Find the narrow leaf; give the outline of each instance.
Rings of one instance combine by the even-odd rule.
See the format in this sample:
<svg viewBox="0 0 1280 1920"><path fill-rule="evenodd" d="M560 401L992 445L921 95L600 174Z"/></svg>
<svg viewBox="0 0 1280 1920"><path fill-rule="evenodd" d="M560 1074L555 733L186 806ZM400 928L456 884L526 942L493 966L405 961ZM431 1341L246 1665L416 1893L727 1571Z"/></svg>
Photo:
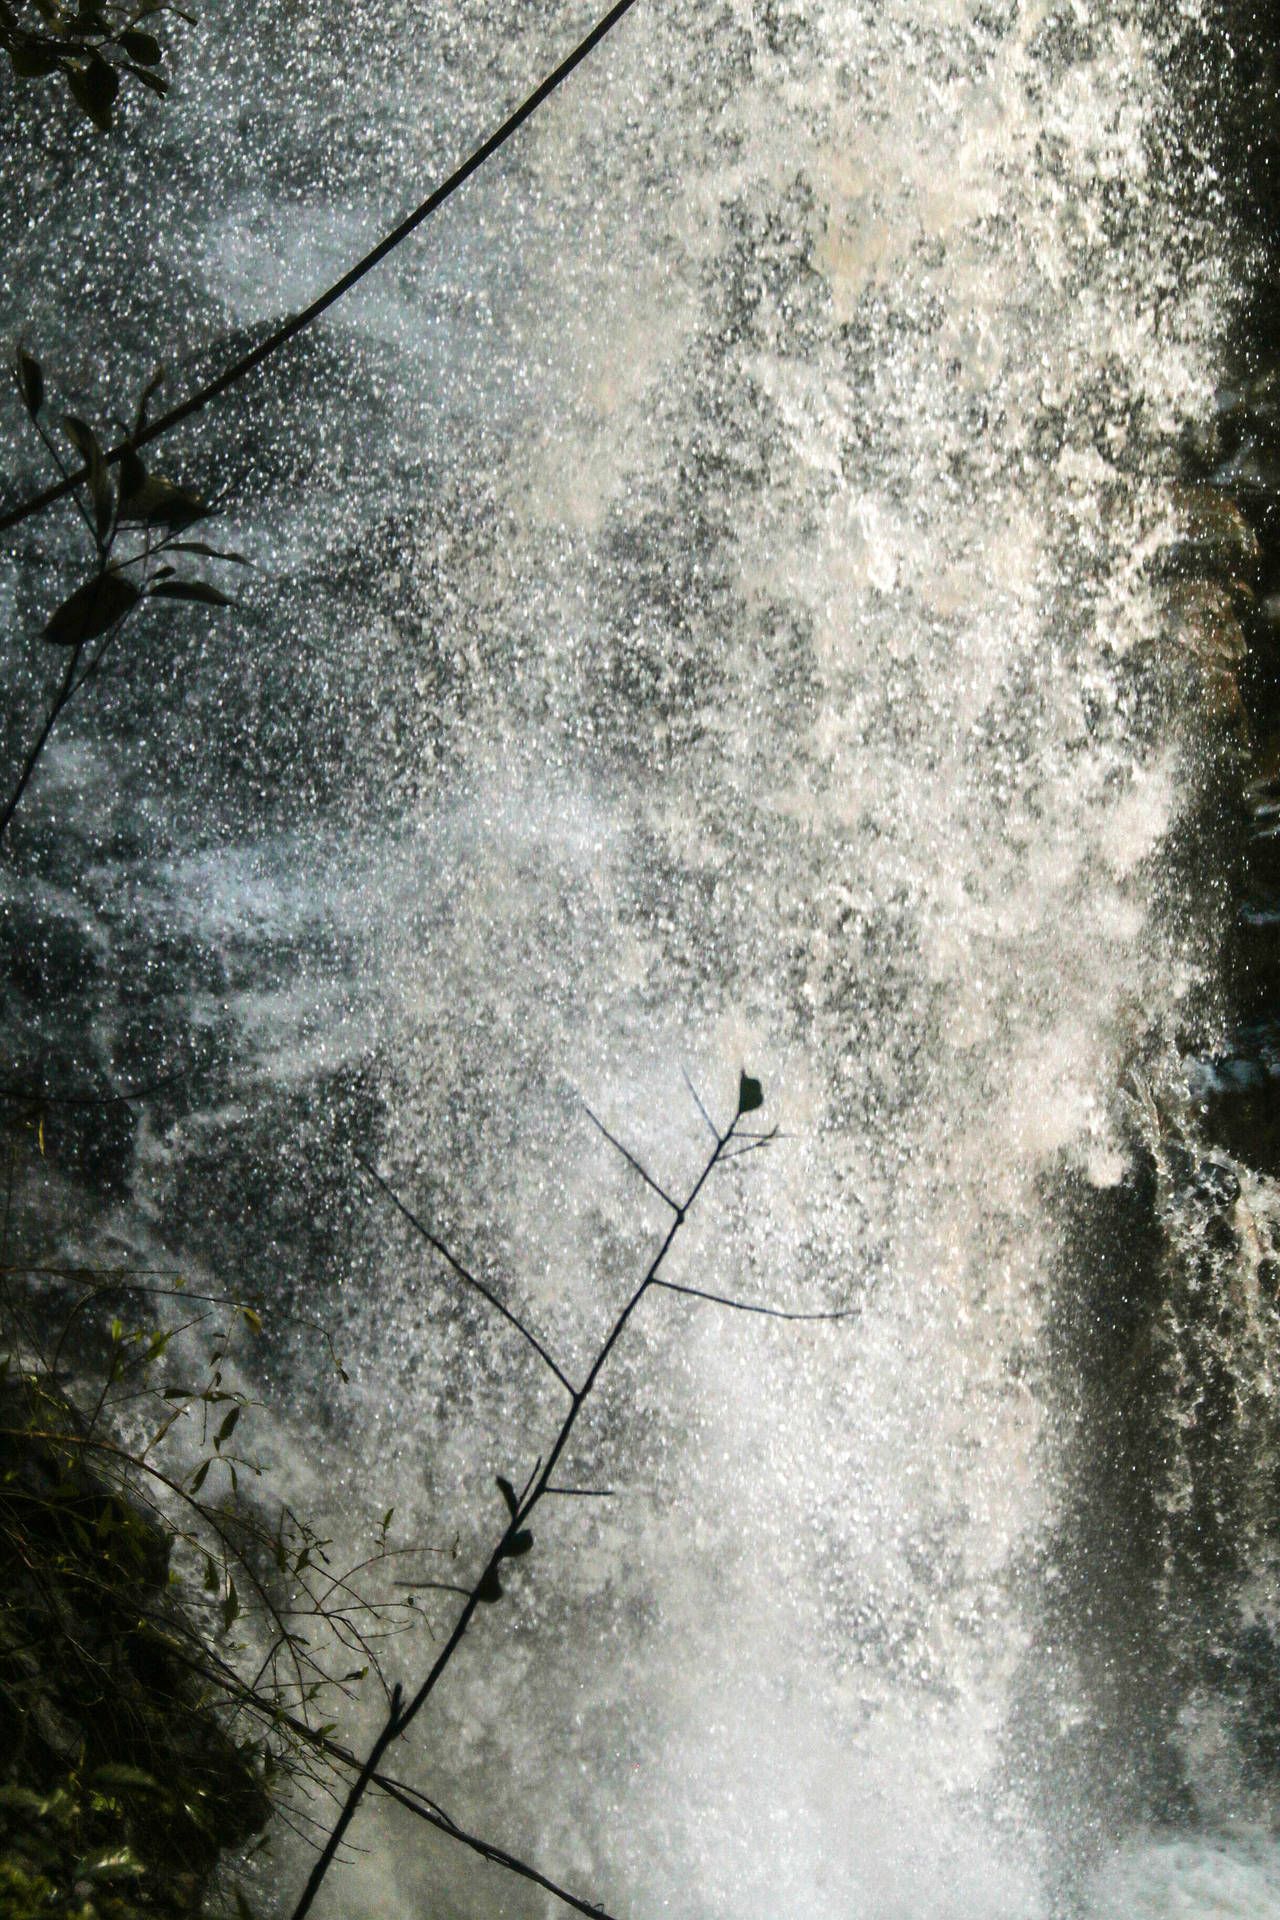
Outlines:
<svg viewBox="0 0 1280 1920"><path fill-rule="evenodd" d="M237 552L218 549L203 541L181 541L175 540L168 543L165 550L187 552L247 567L252 566L252 562Z"/></svg>
<svg viewBox="0 0 1280 1920"><path fill-rule="evenodd" d="M110 131L113 124L113 104L119 85L119 77L114 67L95 55L83 66L67 64L64 69L71 92L85 114L100 131Z"/></svg>
<svg viewBox="0 0 1280 1920"><path fill-rule="evenodd" d="M42 370L38 362L18 343L16 350L15 371L23 403L31 419L35 420L40 411L44 396L44 382Z"/></svg>
<svg viewBox="0 0 1280 1920"><path fill-rule="evenodd" d="M77 646L104 633L126 615L141 598L140 589L117 573L104 572L75 591L53 614L43 630L42 638L56 645Z"/></svg>
<svg viewBox="0 0 1280 1920"><path fill-rule="evenodd" d="M139 434L146 422L150 402L165 380L165 370L163 365L157 365L139 399L134 432ZM144 476L140 461L131 449L131 456L136 463L139 477L136 481L130 479L122 490L136 492ZM128 453L122 461L122 474L125 470L125 461L130 457ZM156 76L150 76L152 82Z"/></svg>
<svg viewBox="0 0 1280 1920"><path fill-rule="evenodd" d="M149 597L158 597L199 603L220 607L230 607L235 603L217 588L207 582L174 578L158 580L151 586Z"/></svg>
<svg viewBox="0 0 1280 1920"><path fill-rule="evenodd" d="M169 90L169 81L161 75L144 67L126 62L126 70L138 81L160 97L164 97Z"/></svg>
<svg viewBox="0 0 1280 1920"><path fill-rule="evenodd" d="M75 416L67 415L63 422L64 429L87 465L90 491L98 540L105 543L110 527L114 504L113 489L106 467L100 442L92 428Z"/></svg>
<svg viewBox="0 0 1280 1920"><path fill-rule="evenodd" d="M514 1518L518 1510L518 1501L512 1483L503 1476L496 1476L496 1483L501 1492L510 1514Z"/></svg>

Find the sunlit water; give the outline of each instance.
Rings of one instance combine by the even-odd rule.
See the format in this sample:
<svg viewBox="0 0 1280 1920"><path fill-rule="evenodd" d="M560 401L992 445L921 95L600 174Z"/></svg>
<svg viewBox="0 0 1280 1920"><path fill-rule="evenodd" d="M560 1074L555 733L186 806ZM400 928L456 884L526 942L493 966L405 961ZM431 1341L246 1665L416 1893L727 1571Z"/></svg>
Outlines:
<svg viewBox="0 0 1280 1920"><path fill-rule="evenodd" d="M57 869L42 910L94 929L110 957L73 1033L84 1070L197 1060L203 1077L153 1104L117 1152L133 1221L250 1290L338 1325L351 1384L280 1342L263 1383L286 1412L281 1469L338 1530L385 1509L474 1558L500 1514L493 1474L522 1478L555 1429L558 1391L504 1326L455 1291L359 1176L363 1150L579 1373L652 1248L663 1210L585 1120L585 1098L671 1188L692 1182L707 1138L683 1071L723 1121L745 1064L785 1137L719 1178L682 1240L674 1274L757 1302L860 1310L839 1324L789 1328L659 1296L630 1331L565 1470L617 1497L561 1503L443 1688L412 1763L455 1814L621 1914L780 1920L1280 1914L1280 1880L1258 1803L1237 1819L1223 1762L1189 1827L1165 1834L1127 1783L1153 1733L1134 1684L1100 1700L1095 1624L1049 1604L1088 1485L1062 1304L1090 1281L1059 1196L1118 1189L1154 1100L1178 1105L1181 1046L1213 1041L1215 903L1167 852L1205 777L1200 713L1160 651L1178 429L1209 414L1230 302L1228 234L1177 77L1200 45L1192 8L946 4L672 7L642 6L513 150L276 373L185 442L191 468L229 479L235 542L259 559L245 618L162 630L49 758L27 829ZM71 174L53 202L31 189L13 216L6 312L83 390L100 360L133 384L153 357L214 364L232 335L301 302L406 206L584 26L581 9L322 7L208 22L179 92L132 151L52 135L43 167ZM371 1855L334 1880L326 1911L347 1916L542 1914L545 1900L405 1826L368 1818ZM1115 1783L1076 1759L1104 1719Z"/></svg>

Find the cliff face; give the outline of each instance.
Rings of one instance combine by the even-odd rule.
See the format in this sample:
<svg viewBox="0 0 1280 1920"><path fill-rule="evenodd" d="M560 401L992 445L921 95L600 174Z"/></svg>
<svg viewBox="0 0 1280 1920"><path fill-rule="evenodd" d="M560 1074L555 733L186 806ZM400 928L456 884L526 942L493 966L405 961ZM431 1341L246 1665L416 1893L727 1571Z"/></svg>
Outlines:
<svg viewBox="0 0 1280 1920"><path fill-rule="evenodd" d="M87 1462L74 1409L55 1389L33 1378L0 1381L0 1916L112 1920L197 1914L220 1851L242 1843L264 1825L270 1810L256 1758L223 1727L191 1665L192 1635L169 1591L169 1541L162 1526Z"/></svg>

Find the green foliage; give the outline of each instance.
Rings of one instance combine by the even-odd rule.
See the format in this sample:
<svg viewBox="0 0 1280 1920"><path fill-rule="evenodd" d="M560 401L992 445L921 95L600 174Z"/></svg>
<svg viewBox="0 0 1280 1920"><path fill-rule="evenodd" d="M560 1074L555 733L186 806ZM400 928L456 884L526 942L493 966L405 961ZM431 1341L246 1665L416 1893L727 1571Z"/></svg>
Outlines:
<svg viewBox="0 0 1280 1920"><path fill-rule="evenodd" d="M100 132L112 129L123 76L154 94L165 95L171 83L163 71L165 48L150 27L170 15L193 25L194 20L169 0L140 0L140 4L123 4L121 0L78 0L74 7L61 0L0 0L0 49L7 55L14 78L26 82L61 77L78 107Z"/></svg>

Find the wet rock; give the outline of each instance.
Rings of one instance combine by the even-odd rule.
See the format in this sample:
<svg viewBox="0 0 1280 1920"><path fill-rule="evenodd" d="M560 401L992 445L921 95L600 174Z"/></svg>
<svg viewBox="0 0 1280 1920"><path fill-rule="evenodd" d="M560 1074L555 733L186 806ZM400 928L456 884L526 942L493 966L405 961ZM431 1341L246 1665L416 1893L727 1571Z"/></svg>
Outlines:
<svg viewBox="0 0 1280 1920"><path fill-rule="evenodd" d="M1180 530L1170 557L1187 572L1220 572L1232 577L1251 572L1260 558L1261 546L1255 529L1237 503L1221 489L1204 485L1175 488L1174 509Z"/></svg>
<svg viewBox="0 0 1280 1920"><path fill-rule="evenodd" d="M1247 651L1245 636L1237 608L1236 596L1230 588L1212 580L1198 578L1180 583L1169 596L1172 631L1175 638L1205 664L1213 667L1234 666L1244 660Z"/></svg>

